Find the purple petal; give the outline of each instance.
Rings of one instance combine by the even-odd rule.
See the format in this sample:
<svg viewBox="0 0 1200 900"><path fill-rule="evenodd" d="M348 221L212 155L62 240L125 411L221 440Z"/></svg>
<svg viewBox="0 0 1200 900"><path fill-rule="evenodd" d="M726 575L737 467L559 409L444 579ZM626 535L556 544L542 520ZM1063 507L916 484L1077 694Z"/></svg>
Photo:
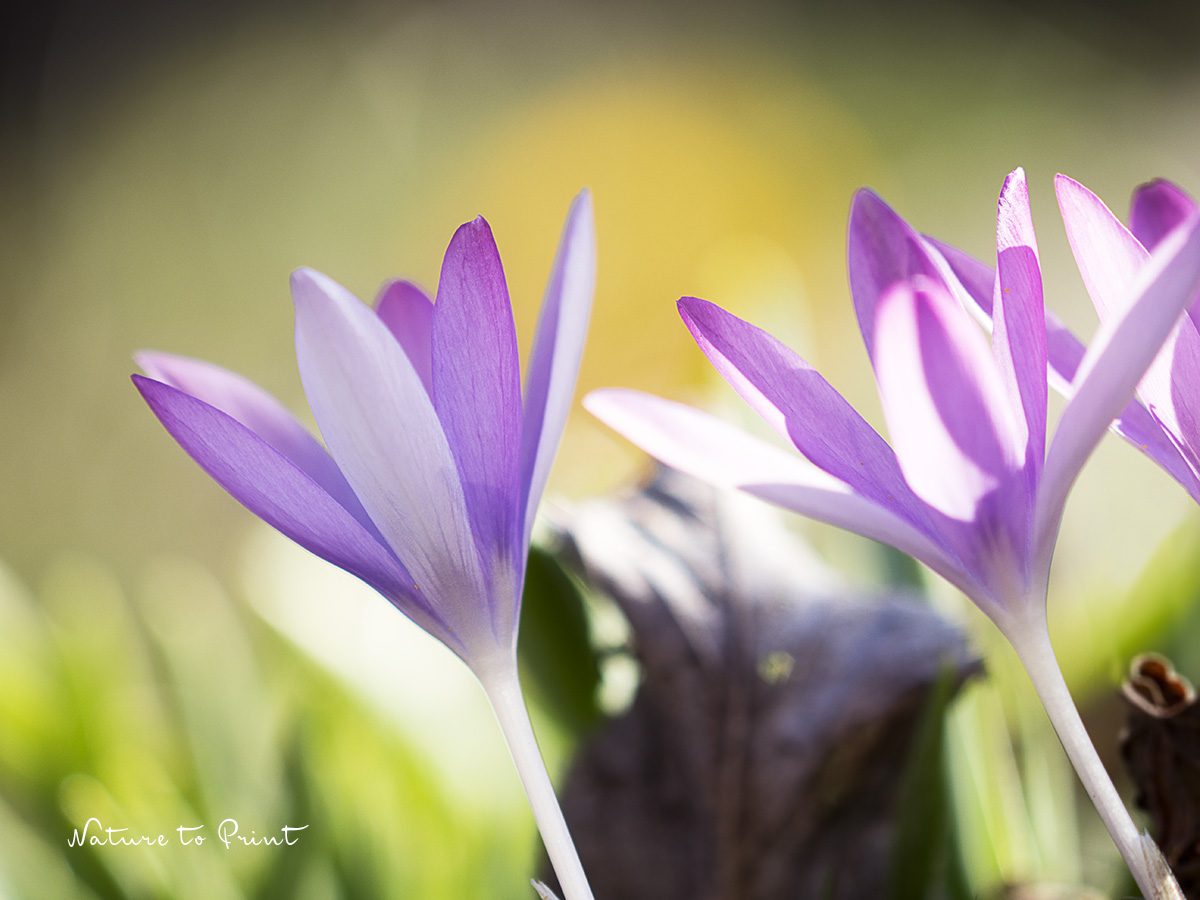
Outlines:
<svg viewBox="0 0 1200 900"><path fill-rule="evenodd" d="M1074 393L1063 413L1048 453L1038 501L1037 532L1045 566L1054 541L1070 486L1114 417L1125 407L1165 341L1175 329L1184 310L1200 289L1200 232L1194 220L1168 237L1140 272L1131 292L1136 299L1122 315L1103 323L1082 361L1074 385Z"/></svg>
<svg viewBox="0 0 1200 900"><path fill-rule="evenodd" d="M1069 242L1083 280L1102 321L1122 314L1135 299L1132 288L1148 255L1146 249L1095 194L1074 180L1060 174L1055 179L1056 191Z"/></svg>
<svg viewBox="0 0 1200 900"><path fill-rule="evenodd" d="M1024 412L1017 422L1025 434L1018 439L1027 447L1025 459L1032 490L1042 466L1045 450L1047 394L1047 335L1041 274L1024 171L1018 168L1005 181L999 199L997 225L997 272L993 308L993 352L1013 405Z"/></svg>
<svg viewBox="0 0 1200 900"><path fill-rule="evenodd" d="M1004 388L984 336L942 285L920 277L911 284L897 284L879 302L876 326L876 374L884 411L901 468L914 493L952 519L972 521L982 498L997 489L1020 464L1024 448L1018 444Z"/></svg>
<svg viewBox="0 0 1200 900"><path fill-rule="evenodd" d="M301 378L315 417L334 458L374 522L410 572L419 591L467 643L491 633L493 622L457 471L445 434L416 370L378 317L346 290L321 274L302 269L293 274L292 288L296 309L296 346Z"/></svg>
<svg viewBox="0 0 1200 900"><path fill-rule="evenodd" d="M993 304L995 283L995 272L993 268L958 249L928 236L923 236L924 244L944 260L946 268L963 289L962 293L954 292L965 300L967 308L988 330L992 329Z"/></svg>
<svg viewBox="0 0 1200 900"><path fill-rule="evenodd" d="M1127 405L1112 427L1120 435L1160 465L1200 502L1200 482L1170 436L1140 402L1134 400ZM1050 382L1068 400L1073 394L1072 383L1085 353L1083 343L1051 313L1046 312L1047 348ZM991 327L993 273L990 268L949 245L926 238L945 259L967 290L970 308L987 327Z"/></svg>
<svg viewBox="0 0 1200 900"><path fill-rule="evenodd" d="M511 305L500 258L487 221L479 218L460 227L452 238L443 262L433 317L433 402L456 462L485 577L491 583L497 565L503 564L507 571L523 572L524 563L518 481L521 419L520 371Z"/></svg>
<svg viewBox="0 0 1200 900"><path fill-rule="evenodd" d="M1132 232L1147 250L1153 251L1168 233L1188 219L1200 209L1189 195L1176 185L1166 180L1158 179L1137 187L1132 198L1130 223Z"/></svg>
<svg viewBox="0 0 1200 900"><path fill-rule="evenodd" d="M860 329L872 360L875 352L876 306L884 293L896 283L921 276L936 280L942 280L942 272L919 235L878 196L869 190L863 189L856 193L851 210L848 239L848 265L850 286Z"/></svg>
<svg viewBox="0 0 1200 900"><path fill-rule="evenodd" d="M974 597L982 594L977 582L956 563L951 553L892 511L855 493L849 486L801 458L778 449L699 410L634 390L606 389L589 393L583 404L595 416L661 462L720 487L735 488L817 520L840 527L890 545L918 559Z"/></svg>
<svg viewBox="0 0 1200 900"><path fill-rule="evenodd" d="M408 281L394 280L385 285L379 293L376 302L376 313L399 343L428 391L432 391L432 337L433 303L420 288Z"/></svg>
<svg viewBox="0 0 1200 900"><path fill-rule="evenodd" d="M759 414L813 463L860 493L916 524L925 521L924 509L905 481L892 450L879 435L815 369L772 336L711 303L695 298L680 299L679 310L691 333L717 370Z"/></svg>
<svg viewBox="0 0 1200 900"><path fill-rule="evenodd" d="M324 448L276 399L251 381L233 372L202 360L151 351L144 351L135 355L136 363L152 378L179 389L229 415L290 460L357 519L364 528L378 536L378 532L339 469Z"/></svg>
<svg viewBox="0 0 1200 900"><path fill-rule="evenodd" d="M390 551L319 484L310 473L232 416L174 386L135 374L132 380L156 416L178 443L204 470L247 509L314 554L364 580L427 630L458 651L462 647L440 618L413 589L411 577Z"/></svg>
<svg viewBox="0 0 1200 900"><path fill-rule="evenodd" d="M590 192L584 190L575 199L569 212L544 298L527 374L521 455L521 483L526 497L522 505L524 544L528 543L535 516L563 430L570 411L590 317L595 278L595 232Z"/></svg>

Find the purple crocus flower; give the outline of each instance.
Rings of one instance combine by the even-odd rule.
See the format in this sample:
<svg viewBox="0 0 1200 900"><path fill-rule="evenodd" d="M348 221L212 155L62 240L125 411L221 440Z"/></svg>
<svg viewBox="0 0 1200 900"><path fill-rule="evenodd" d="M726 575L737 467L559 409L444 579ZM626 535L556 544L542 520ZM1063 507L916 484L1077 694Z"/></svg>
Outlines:
<svg viewBox="0 0 1200 900"><path fill-rule="evenodd" d="M1004 182L998 206L996 275L988 287L995 324L990 344L964 307L965 290L946 259L874 194L864 190L855 197L849 227L849 272L852 295L893 443L888 444L814 368L770 335L707 301L684 297L679 312L704 353L732 386L800 455L788 453L692 408L639 392L614 388L591 393L584 403L599 418L666 464L893 546L926 564L968 595L998 626L1018 651L1077 770L1146 895L1163 877L1110 782L1078 716L1049 644L1045 605L1051 558L1069 488L1110 423L1122 410L1200 285L1200 231L1194 219L1166 237L1132 279L1120 286L1121 302L1077 363L1070 399L1047 448L1047 355L1057 336L1046 329L1041 276L1024 172L1018 168Z"/></svg>
<svg viewBox="0 0 1200 900"><path fill-rule="evenodd" d="M1160 180L1140 186L1134 193L1128 229L1092 191L1062 174L1056 180L1057 197L1072 250L1102 323L1119 316L1131 300L1129 288L1150 260L1153 252L1178 228L1185 225L1200 212L1194 200L1176 185ZM1196 392L1200 384L1200 306L1193 303L1137 388L1138 398L1130 402L1113 424L1113 429L1146 454L1183 486L1193 499L1200 503L1200 397ZM992 268L951 247L935 241L935 246L955 272L975 310L990 327L992 311ZM1084 349L1080 341L1048 313L1046 325L1051 336L1048 358L1053 385L1069 396Z"/></svg>
<svg viewBox="0 0 1200 900"><path fill-rule="evenodd" d="M586 900L592 896L544 769L520 694L515 658L520 602L533 521L569 411L590 314L595 263L591 197L584 191L571 208L547 289L522 398L517 345L510 300L499 255L487 222L480 218L459 227L445 252L435 303L408 281L385 285L373 310L326 276L304 268L292 275L298 363L303 386L328 451L276 400L244 378L209 363L158 353L137 355L146 376L133 375L134 383L163 425L194 460L249 510L307 549L362 579L462 658L478 677L493 704L568 900Z"/></svg>

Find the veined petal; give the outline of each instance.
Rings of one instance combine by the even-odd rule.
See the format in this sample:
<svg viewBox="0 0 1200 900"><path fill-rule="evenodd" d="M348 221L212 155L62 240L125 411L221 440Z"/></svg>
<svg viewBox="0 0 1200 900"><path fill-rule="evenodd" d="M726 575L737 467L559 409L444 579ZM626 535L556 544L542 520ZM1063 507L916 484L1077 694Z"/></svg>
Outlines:
<svg viewBox="0 0 1200 900"><path fill-rule="evenodd" d="M876 327L876 374L882 403L901 469L916 494L950 518L962 521L973 520L980 501L1003 484L1020 465L1024 447L1018 445L1004 389L984 337L964 311L940 284L920 277L911 283L898 283L879 300Z"/></svg>
<svg viewBox="0 0 1200 900"><path fill-rule="evenodd" d="M859 325L870 356L875 359L877 314L876 307L884 293L896 283L921 276L937 281L942 280L942 271L919 235L877 195L865 188L856 193L851 210L848 239L848 264L850 285Z"/></svg>
<svg viewBox="0 0 1200 900"><path fill-rule="evenodd" d="M524 544L528 544L536 513L571 406L590 316L594 289L596 260L594 220L590 193L585 189L575 199L568 214L544 298L526 377L521 456L521 476Z"/></svg>
<svg viewBox="0 0 1200 900"><path fill-rule="evenodd" d="M1102 321L1122 314L1136 298L1131 290L1148 256L1146 249L1095 194L1069 177L1059 174L1055 180L1057 197L1070 245L1082 278Z"/></svg>
<svg viewBox="0 0 1200 900"><path fill-rule="evenodd" d="M916 558L975 598L986 596L976 580L959 566L952 553L888 508L858 494L851 487L808 462L772 446L699 410L635 390L605 389L588 394L583 404L591 413L662 463L720 487L735 488L809 517L882 542Z"/></svg>
<svg viewBox="0 0 1200 900"><path fill-rule="evenodd" d="M762 417L816 466L844 482L860 494L890 508L914 524L923 522L926 514L902 476L894 453L884 440L818 372L770 334L697 297L679 300L680 313L691 333L717 370Z"/></svg>
<svg viewBox="0 0 1200 900"><path fill-rule="evenodd" d="M521 539L522 517L519 505L518 473L522 418L519 362L511 304L499 255L488 223L481 216L457 229L444 256L433 315L433 401L457 466L486 583L524 571L524 547ZM508 597L501 601L507 612L519 598ZM505 586L505 594L520 588L519 584Z"/></svg>
<svg viewBox="0 0 1200 900"><path fill-rule="evenodd" d="M1018 167L1005 181L999 199L997 225L997 267L993 309L993 349L1000 373L1013 403L1024 415L1017 419L1018 441L1026 446L1025 463L1030 474L1031 491L1041 470L1045 451L1047 394L1047 334L1041 273L1024 171Z"/></svg>
<svg viewBox="0 0 1200 900"><path fill-rule="evenodd" d="M1043 565L1049 566L1049 552L1054 543L1068 490L1114 417L1127 405L1138 383L1159 352L1165 340L1172 334L1185 308L1200 293L1200 232L1195 218L1167 238L1138 275L1132 291L1135 300L1122 315L1103 323L1082 361L1074 383L1074 393L1064 411L1049 450L1037 504L1037 532Z"/></svg>
<svg viewBox="0 0 1200 900"><path fill-rule="evenodd" d="M172 385L135 374L132 380L155 415L176 441L204 470L247 509L314 554L364 580L422 626L458 652L462 646L437 613L414 591L411 577L387 547L295 461L231 415Z"/></svg>
<svg viewBox="0 0 1200 900"><path fill-rule="evenodd" d="M152 378L181 390L234 418L286 457L312 479L372 533L378 536L377 530L343 475L325 449L277 399L243 376L206 361L153 351L135 353L135 362Z"/></svg>
<svg viewBox="0 0 1200 900"><path fill-rule="evenodd" d="M376 313L399 343L428 391L432 392L432 347L433 303L421 289L412 283L404 280L393 280L383 286L376 299Z"/></svg>
<svg viewBox="0 0 1200 900"><path fill-rule="evenodd" d="M457 470L445 434L417 372L380 319L345 289L321 274L303 269L293 274L292 287L296 310L296 343L300 374L315 417L334 458L376 525L413 577L417 589L467 643L492 630L491 612Z"/></svg>
<svg viewBox="0 0 1200 900"><path fill-rule="evenodd" d="M1134 235L1147 250L1153 251L1167 234L1200 210L1194 200L1184 191L1176 185L1162 178L1139 186L1134 192L1131 205L1130 229Z"/></svg>

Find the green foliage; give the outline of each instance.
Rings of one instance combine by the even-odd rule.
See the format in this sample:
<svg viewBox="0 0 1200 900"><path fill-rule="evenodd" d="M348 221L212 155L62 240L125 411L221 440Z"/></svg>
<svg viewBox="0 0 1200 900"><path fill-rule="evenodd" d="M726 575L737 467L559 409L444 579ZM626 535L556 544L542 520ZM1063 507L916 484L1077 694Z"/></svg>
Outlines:
<svg viewBox="0 0 1200 900"><path fill-rule="evenodd" d="M453 794L428 759L407 742L404 735L241 605L231 602L205 574L181 565L150 579L141 595L131 600L104 570L83 560L58 563L35 597L0 578L0 628L6 647L0 661L0 896L17 900L168 898L207 900L248 897L325 900L406 897L454 900L474 896L527 898L534 864L532 828L524 807L490 809ZM67 846L73 831L94 816L104 824L170 838L165 847ZM214 834L225 817L237 818L242 833L277 834L281 825L308 825L294 846L223 847ZM181 825L204 825L205 845L180 846L175 829Z"/></svg>
<svg viewBox="0 0 1200 900"><path fill-rule="evenodd" d="M599 722L602 716L597 700L597 693L600 682L600 668L591 639L583 593L558 560L547 551L533 547L529 558L522 606L519 653L527 690L573 736L582 736Z"/></svg>
<svg viewBox="0 0 1200 900"><path fill-rule="evenodd" d="M940 896L961 897L960 863L952 837L949 798L946 782L945 740L947 712L957 688L954 669L947 665L933 687L914 740L900 792L896 834L892 851L890 884L892 900L916 900ZM939 890L939 881L945 890Z"/></svg>

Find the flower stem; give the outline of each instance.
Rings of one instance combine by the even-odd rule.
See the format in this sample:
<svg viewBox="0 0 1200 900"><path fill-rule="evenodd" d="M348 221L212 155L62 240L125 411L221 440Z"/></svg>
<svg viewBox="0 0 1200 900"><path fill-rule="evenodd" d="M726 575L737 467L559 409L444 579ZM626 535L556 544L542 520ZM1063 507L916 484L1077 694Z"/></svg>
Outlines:
<svg viewBox="0 0 1200 900"><path fill-rule="evenodd" d="M565 900L593 900L593 895L561 810L537 743L523 698L515 664L496 667L480 680L488 696L524 787L541 837L564 894Z"/></svg>
<svg viewBox="0 0 1200 900"><path fill-rule="evenodd" d="M1009 631L1008 636L1027 672L1067 755L1146 900L1182 900L1183 895L1162 854L1149 836L1139 832L1106 770L1086 730L1058 665L1044 620L1033 623L1028 627Z"/></svg>

